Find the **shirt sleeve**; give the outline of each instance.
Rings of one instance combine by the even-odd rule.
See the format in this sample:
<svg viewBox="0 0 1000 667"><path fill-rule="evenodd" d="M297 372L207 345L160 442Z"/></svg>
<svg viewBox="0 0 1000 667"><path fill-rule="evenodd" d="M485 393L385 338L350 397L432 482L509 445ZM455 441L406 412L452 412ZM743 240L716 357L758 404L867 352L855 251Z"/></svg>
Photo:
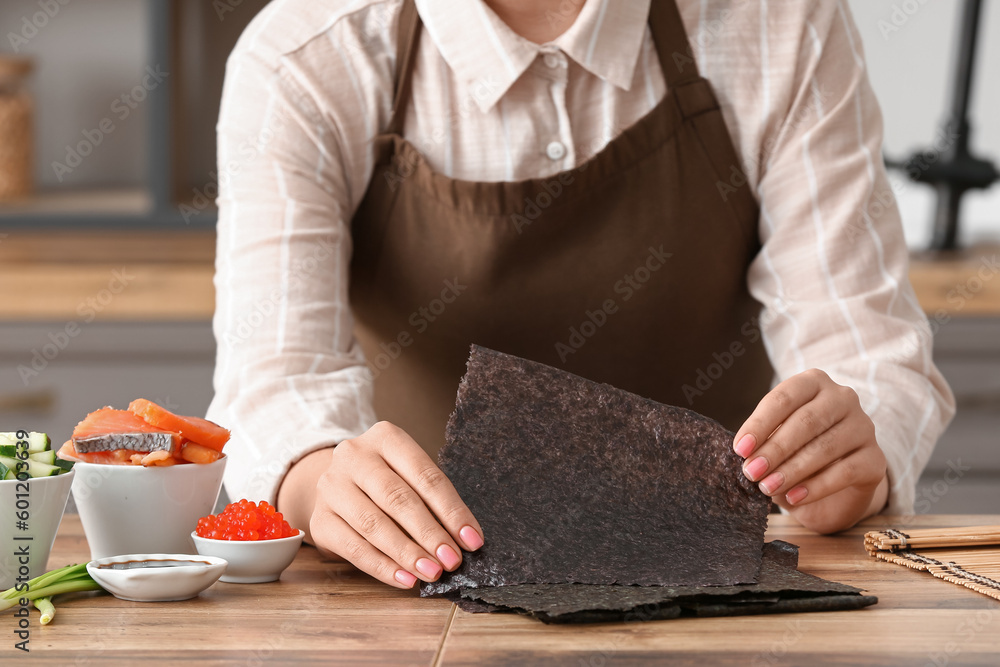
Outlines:
<svg viewBox="0 0 1000 667"><path fill-rule="evenodd" d="M224 487L230 497L274 502L280 481L293 463L309 453L363 433L374 423L371 376L353 336L353 322L348 299L348 270L350 259L350 217L355 205L350 183L363 184L368 174L354 166L368 145L360 132L350 148L344 146L342 129L312 98L263 39L251 49L244 42L254 42L253 25L229 59L218 128L219 212L215 285L217 297L214 330L218 345L214 398L208 417L232 429ZM359 117L350 86L330 86L328 105ZM326 71L331 80L350 81L346 59L332 58Z"/></svg>
<svg viewBox="0 0 1000 667"><path fill-rule="evenodd" d="M818 2L803 29L795 83L787 107L771 111L771 127L762 154L758 192L761 208L760 235L764 246L751 265L748 276L751 293L765 305L759 325L780 381L813 366L827 372L836 382L853 387L874 424L878 441L887 458L890 489L888 512L912 513L916 482L938 438L955 412L953 395L932 361L932 332L908 280L908 255L897 205L881 159L882 118L867 77L860 37L843 2Z"/></svg>

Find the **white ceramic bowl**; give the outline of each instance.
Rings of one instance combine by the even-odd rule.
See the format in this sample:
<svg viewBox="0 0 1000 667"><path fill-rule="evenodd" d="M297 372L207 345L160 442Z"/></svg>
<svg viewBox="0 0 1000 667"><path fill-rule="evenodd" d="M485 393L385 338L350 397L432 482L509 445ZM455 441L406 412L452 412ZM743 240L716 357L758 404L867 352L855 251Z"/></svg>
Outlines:
<svg viewBox="0 0 1000 667"><path fill-rule="evenodd" d="M64 512L75 473L71 471L50 477L28 479L24 481L12 480L0 481L0 591L14 586L19 575L34 578L44 573L52 546ZM26 548L28 552L27 572L20 572L19 551ZM19 527L22 519L27 527L23 529Z"/></svg>
<svg viewBox="0 0 1000 667"><path fill-rule="evenodd" d="M87 571L97 583L117 597L126 600L145 602L178 601L192 598L215 583L227 568L226 560L220 558L182 554L129 554L93 560L87 564ZM126 567L138 563L152 563L158 567ZM114 569L115 564L123 569Z"/></svg>
<svg viewBox="0 0 1000 667"><path fill-rule="evenodd" d="M211 514L219 494L227 458L224 454L219 460L209 464L181 464L165 467L96 464L79 462L73 467L76 474L72 489L93 560L122 554L163 553L195 553L189 535L199 518Z"/></svg>
<svg viewBox="0 0 1000 667"><path fill-rule="evenodd" d="M278 580L281 574L293 561L304 539L304 532L300 528L298 536L266 540L248 541L211 539L198 536L195 532L190 533L199 554L224 558L229 564L220 581L234 583L260 583Z"/></svg>

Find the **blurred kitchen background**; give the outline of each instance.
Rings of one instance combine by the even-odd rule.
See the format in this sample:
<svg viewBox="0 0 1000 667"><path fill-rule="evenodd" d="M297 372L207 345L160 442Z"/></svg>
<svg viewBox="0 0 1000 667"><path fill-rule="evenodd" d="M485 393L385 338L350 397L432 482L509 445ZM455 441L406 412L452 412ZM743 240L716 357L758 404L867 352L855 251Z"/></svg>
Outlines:
<svg viewBox="0 0 1000 667"><path fill-rule="evenodd" d="M211 331L216 169L214 133L226 56L246 23L266 4L265 0L2 0L0 14L0 200L0 257L0 430L23 428L48 431L59 444L85 414L105 404L121 407L140 395L186 414L203 414L212 396L214 342ZM944 436L917 490L918 512L997 512L1000 498L1000 185L970 191L961 199L958 251L930 253L936 192L896 170L892 175L914 259L911 277L936 332L936 357L959 399L959 415ZM941 136L941 125L953 103L960 24L967 2L935 0L848 0L864 42L871 79L885 113L885 156L900 163L917 150L931 150ZM982 3L969 114L972 155L1000 165L1000 2L987 0ZM20 167L25 150L34 154L32 168Z"/></svg>

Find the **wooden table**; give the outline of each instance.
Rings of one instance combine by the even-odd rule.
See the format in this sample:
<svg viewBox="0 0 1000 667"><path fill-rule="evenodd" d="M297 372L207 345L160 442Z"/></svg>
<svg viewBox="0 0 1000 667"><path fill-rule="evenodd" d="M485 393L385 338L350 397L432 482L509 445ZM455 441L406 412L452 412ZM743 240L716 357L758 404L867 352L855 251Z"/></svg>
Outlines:
<svg viewBox="0 0 1000 667"><path fill-rule="evenodd" d="M464 613L447 602L392 589L343 564L322 561L315 550L306 546L278 583L247 585L219 583L189 602L131 603L106 595L84 594L58 604L53 624L40 627L32 610L29 655L13 650L12 618L4 614L0 663L42 665L176 664L197 665L288 663L410 665L512 665L529 664L593 666L660 663L765 666L786 664L917 665L1000 664L1000 602L912 570L870 559L861 548L864 530L887 526L933 527L1000 523L1000 516L962 516L878 517L843 535L818 537L783 516L772 516L767 537L800 544L800 570L864 588L880 598L878 605L857 611L585 625L549 626L518 615ZM66 515L50 560L50 568L87 560L89 553L77 515Z"/></svg>

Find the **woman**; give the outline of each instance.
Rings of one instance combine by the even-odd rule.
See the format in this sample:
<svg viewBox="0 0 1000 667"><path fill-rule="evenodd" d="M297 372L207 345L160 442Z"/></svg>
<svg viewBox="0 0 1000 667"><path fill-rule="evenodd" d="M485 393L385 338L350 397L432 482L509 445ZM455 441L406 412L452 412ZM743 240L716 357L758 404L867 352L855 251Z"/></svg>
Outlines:
<svg viewBox="0 0 1000 667"><path fill-rule="evenodd" d="M322 551L339 555L384 582L404 589L453 569L488 537L433 461L471 342L530 358L712 416L736 431L733 447L746 460L743 473L803 524L822 533L840 530L880 510L909 511L918 475L954 409L952 396L930 359L930 331L907 280L907 256L897 210L880 160L881 120L864 71L860 40L844 5L834 1L770 4L764 0L462 0L274 1L250 26L230 59L219 130L220 172L216 397L210 416L235 428L226 488L233 497L270 498Z"/></svg>

